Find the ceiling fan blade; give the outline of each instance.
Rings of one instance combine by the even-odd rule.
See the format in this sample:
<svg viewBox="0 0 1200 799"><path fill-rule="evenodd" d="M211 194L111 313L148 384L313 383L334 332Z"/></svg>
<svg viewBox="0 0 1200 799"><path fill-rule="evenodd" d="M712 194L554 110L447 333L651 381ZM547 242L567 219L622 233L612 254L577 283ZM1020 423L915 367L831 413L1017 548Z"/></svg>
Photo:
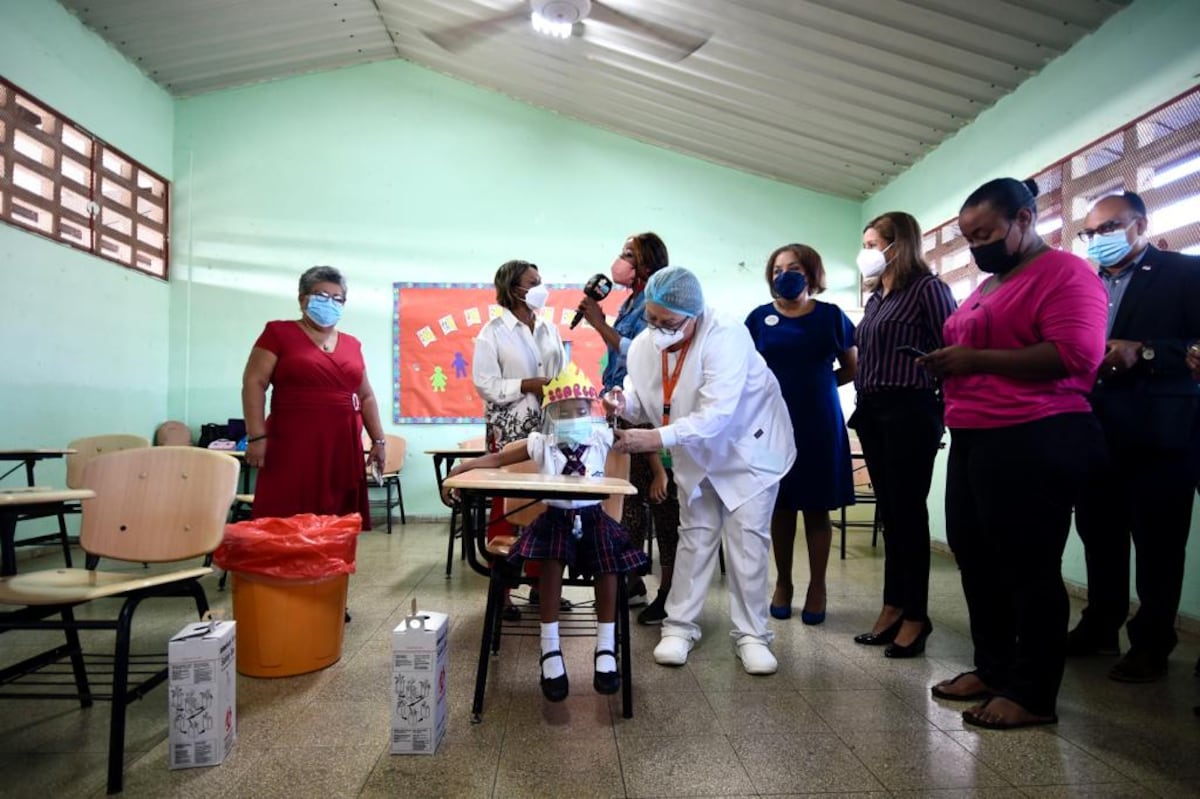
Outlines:
<svg viewBox="0 0 1200 799"><path fill-rule="evenodd" d="M497 34L522 19L528 20L529 14L528 7L523 3L510 11L488 18L432 31L421 31L424 35L440 47L452 53L456 53L469 47L490 36Z"/></svg>
<svg viewBox="0 0 1200 799"><path fill-rule="evenodd" d="M712 34L695 34L662 25L632 16L609 6L598 0L592 0L589 18L596 21L612 25L654 39L675 51L677 55L673 60L682 60L697 50L707 42Z"/></svg>

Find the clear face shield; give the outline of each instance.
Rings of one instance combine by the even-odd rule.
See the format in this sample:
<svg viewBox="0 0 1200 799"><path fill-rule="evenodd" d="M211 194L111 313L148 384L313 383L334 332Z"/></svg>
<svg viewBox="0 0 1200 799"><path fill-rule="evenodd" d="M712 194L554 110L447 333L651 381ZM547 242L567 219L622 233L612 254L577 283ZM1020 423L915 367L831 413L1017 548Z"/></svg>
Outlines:
<svg viewBox="0 0 1200 799"><path fill-rule="evenodd" d="M594 432L599 432L609 426L603 404L599 399L583 398L571 398L551 403L544 409L543 420L543 433L555 444L565 443L573 448L590 440Z"/></svg>

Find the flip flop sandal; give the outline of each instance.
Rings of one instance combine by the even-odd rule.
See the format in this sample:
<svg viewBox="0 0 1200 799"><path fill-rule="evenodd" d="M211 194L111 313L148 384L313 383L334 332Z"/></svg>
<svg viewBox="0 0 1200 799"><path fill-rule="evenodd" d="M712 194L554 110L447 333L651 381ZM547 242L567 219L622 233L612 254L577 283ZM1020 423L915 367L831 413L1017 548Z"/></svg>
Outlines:
<svg viewBox="0 0 1200 799"><path fill-rule="evenodd" d="M931 687L931 694L936 698L954 701L974 701L982 699L989 699L993 696L993 692L988 689L981 690L968 694L959 694L949 692L940 687L940 683ZM968 676L978 676L978 672L974 671L969 671L957 675L949 681L945 681L947 685L952 685L962 678Z"/></svg>
<svg viewBox="0 0 1200 799"><path fill-rule="evenodd" d="M1046 717L1039 717L1018 721L988 721L977 716L973 710L966 710L961 713L964 723L981 728L995 730L1009 730L1055 724L1059 721L1056 714ZM979 709L983 709L997 697L993 696L986 700Z"/></svg>

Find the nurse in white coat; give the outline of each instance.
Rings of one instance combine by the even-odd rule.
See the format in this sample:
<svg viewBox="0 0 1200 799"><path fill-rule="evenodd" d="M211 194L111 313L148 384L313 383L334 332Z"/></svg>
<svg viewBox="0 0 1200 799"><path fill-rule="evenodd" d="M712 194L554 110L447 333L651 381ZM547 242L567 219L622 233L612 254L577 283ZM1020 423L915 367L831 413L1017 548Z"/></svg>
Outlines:
<svg viewBox="0 0 1200 799"><path fill-rule="evenodd" d="M653 657L662 665L682 665L702 633L697 621L711 580L723 534L735 650L749 674L771 674L778 664L769 647L774 635L767 628L769 583L770 520L780 482L796 458L792 424L777 381L756 349L741 321L718 319L713 309L705 307L698 279L683 267L669 267L654 274L647 283L645 313L648 326L630 345L624 390L615 389L605 397L610 408L632 422L658 425L655 429L618 431L617 450L627 452L660 452L671 460L679 491L681 525L674 580L666 602L667 617Z"/></svg>

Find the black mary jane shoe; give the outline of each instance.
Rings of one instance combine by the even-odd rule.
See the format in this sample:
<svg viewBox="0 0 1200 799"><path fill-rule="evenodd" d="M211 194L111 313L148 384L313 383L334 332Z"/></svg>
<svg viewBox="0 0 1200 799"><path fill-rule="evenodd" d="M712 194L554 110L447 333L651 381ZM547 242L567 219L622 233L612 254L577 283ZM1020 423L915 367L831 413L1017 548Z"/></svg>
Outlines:
<svg viewBox="0 0 1200 799"><path fill-rule="evenodd" d="M888 644L883 653L885 657L895 659L905 659L915 657L924 653L926 640L933 630L931 622L927 619L921 632L910 645L901 645L894 642Z"/></svg>
<svg viewBox="0 0 1200 799"><path fill-rule="evenodd" d="M855 643L871 646L882 646L892 643L900 629L903 619L901 618L891 625L879 633L869 632L857 635L853 639Z"/></svg>
<svg viewBox="0 0 1200 799"><path fill-rule="evenodd" d="M543 675L540 679L540 685L542 693L547 700L553 702L561 702L569 695L569 684L568 677L565 671L562 676L552 678L548 678ZM554 650L541 655L540 664L553 657L562 657L562 651Z"/></svg>
<svg viewBox="0 0 1200 799"><path fill-rule="evenodd" d="M597 693L610 695L619 692L621 685L621 676L619 671L607 672L603 672L596 670L594 673L594 689ZM616 653L611 650L597 650L594 655L594 662L601 656L606 655L612 656L615 662L616 658Z"/></svg>

